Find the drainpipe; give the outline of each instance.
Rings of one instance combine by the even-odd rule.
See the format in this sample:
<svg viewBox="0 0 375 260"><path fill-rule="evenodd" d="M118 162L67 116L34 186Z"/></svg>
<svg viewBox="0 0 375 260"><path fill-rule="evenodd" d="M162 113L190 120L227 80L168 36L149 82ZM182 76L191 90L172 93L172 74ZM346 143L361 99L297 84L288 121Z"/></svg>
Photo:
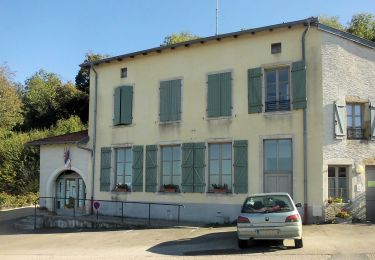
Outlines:
<svg viewBox="0 0 375 260"><path fill-rule="evenodd" d="M93 127L93 135L92 164L92 186L91 203L93 203L94 197L95 170L96 154L96 135L97 115L97 102L98 82L98 75L93 63L91 63L91 66L90 66L95 74L95 85L94 100L94 104ZM91 205L91 214L93 214L93 205Z"/></svg>
<svg viewBox="0 0 375 260"><path fill-rule="evenodd" d="M304 216L303 223L307 225L308 215L308 192L307 177L308 179L307 172L307 159L308 161L307 152L307 112L305 107L303 110L303 134L304 164ZM304 31L302 35L302 58L305 62L306 65L306 35L310 28L311 19L307 19L307 27ZM306 94L307 92L307 80L306 82Z"/></svg>

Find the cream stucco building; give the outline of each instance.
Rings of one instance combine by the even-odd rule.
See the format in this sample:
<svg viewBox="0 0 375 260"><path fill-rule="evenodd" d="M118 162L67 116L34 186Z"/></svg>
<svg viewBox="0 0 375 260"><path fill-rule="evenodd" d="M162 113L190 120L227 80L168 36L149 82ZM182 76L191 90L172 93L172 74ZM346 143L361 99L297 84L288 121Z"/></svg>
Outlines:
<svg viewBox="0 0 375 260"><path fill-rule="evenodd" d="M41 147L41 196L55 196L62 185L57 180L65 170L62 161L57 166L50 163L70 147L71 171L84 181L86 199L184 204L180 218L188 221L215 222L220 218L234 220L239 212L242 203L248 194L277 191L289 192L296 202L304 205L301 211L307 221L320 217L329 198L340 198L351 203L354 214L360 219L375 219L375 140L374 124L375 114L375 44L344 32L320 24L315 17L303 20L209 37L136 52L81 65L90 69L90 106L88 142L40 143ZM175 212L160 206L155 208L154 217L164 218L175 217ZM102 202L102 214L120 214L116 204ZM142 217L145 209L129 205L126 209L126 216ZM76 189L74 196L80 196ZM76 180L76 188L81 184ZM65 191L68 184L65 180Z"/></svg>

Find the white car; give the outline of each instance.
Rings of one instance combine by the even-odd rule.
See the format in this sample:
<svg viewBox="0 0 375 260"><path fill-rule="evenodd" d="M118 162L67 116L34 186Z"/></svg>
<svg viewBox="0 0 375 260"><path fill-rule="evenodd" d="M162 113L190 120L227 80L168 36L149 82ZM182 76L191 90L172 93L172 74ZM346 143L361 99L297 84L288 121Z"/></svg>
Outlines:
<svg viewBox="0 0 375 260"><path fill-rule="evenodd" d="M270 240L294 239L296 249L297 248L303 248L302 231L302 224L301 217L293 201L288 193L266 193L262 194L257 194L247 197L242 207L241 213L238 217L237 224L238 244L241 249L247 247L249 240L265 239Z"/></svg>

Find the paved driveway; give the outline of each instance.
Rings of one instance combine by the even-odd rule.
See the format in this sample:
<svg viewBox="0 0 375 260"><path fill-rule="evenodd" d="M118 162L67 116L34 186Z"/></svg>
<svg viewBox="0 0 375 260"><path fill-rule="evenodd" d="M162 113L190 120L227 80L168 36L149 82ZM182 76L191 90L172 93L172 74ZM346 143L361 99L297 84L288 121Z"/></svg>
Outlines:
<svg viewBox="0 0 375 260"><path fill-rule="evenodd" d="M17 217L29 214L33 210L23 209L5 213L0 211L0 259L88 259L92 260L101 259L155 259L174 258L178 257L199 259L203 258L214 259L244 259L250 256L256 259L302 259L323 259L342 258L375 259L375 225L368 224L356 224L318 225L304 226L304 248L295 250L293 241L284 241L284 245L273 242L259 242L247 250L238 250L237 245L235 227L215 228L175 228L163 229L86 231L82 230L69 231L65 230L43 230L26 232L14 230L12 225Z"/></svg>

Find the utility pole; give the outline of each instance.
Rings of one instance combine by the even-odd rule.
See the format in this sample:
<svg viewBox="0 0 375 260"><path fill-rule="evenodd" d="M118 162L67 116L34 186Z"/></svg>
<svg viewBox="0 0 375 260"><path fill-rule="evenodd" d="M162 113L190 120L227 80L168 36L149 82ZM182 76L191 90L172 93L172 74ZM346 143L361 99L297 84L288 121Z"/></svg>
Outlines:
<svg viewBox="0 0 375 260"><path fill-rule="evenodd" d="M219 0L216 0L216 35L218 35L218 22L219 8Z"/></svg>

